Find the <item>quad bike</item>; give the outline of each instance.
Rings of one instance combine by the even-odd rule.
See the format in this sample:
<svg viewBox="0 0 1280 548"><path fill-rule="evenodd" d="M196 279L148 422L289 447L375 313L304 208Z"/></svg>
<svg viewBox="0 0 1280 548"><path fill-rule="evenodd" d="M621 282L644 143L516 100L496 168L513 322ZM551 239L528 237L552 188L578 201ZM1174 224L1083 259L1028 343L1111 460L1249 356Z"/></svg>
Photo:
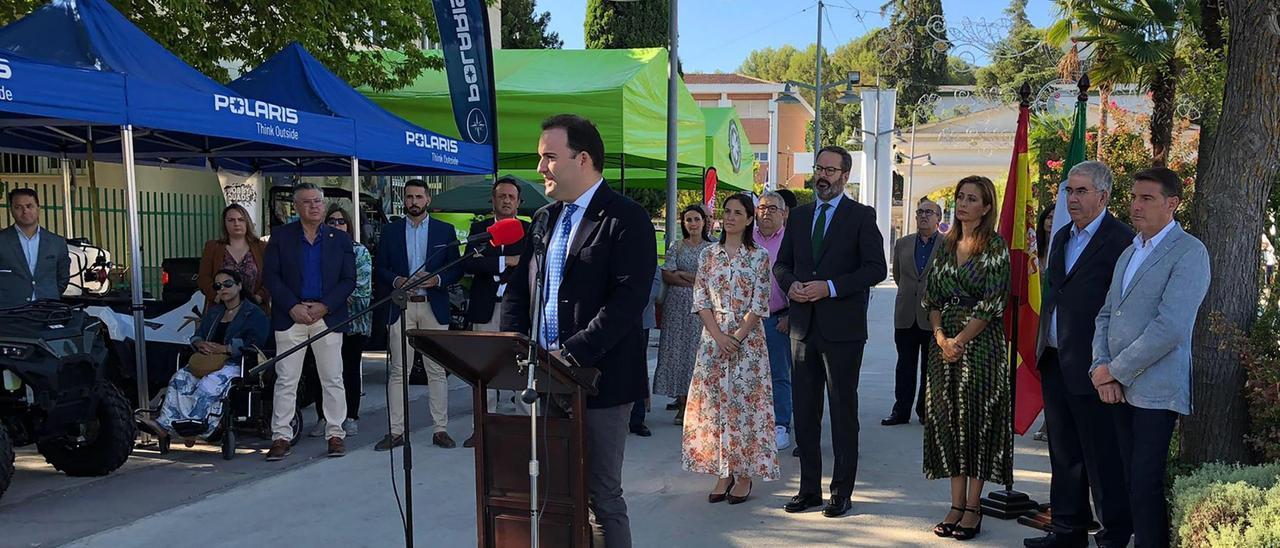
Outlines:
<svg viewBox="0 0 1280 548"><path fill-rule="evenodd" d="M71 476L99 476L109 474L123 465L131 454L137 431L131 406L121 391L108 381L106 369L107 350L101 335L102 322L74 306L56 301L37 301L19 307L0 309L0 321L5 327L0 335L0 496L12 480L14 468L14 448L33 444L51 466Z"/></svg>

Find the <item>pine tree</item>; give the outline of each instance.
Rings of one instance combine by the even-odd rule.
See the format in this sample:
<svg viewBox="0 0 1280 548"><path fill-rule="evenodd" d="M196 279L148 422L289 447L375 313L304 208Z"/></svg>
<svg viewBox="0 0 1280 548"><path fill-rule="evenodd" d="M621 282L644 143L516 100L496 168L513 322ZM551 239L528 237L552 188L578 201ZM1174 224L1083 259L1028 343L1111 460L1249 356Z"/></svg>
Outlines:
<svg viewBox="0 0 1280 548"><path fill-rule="evenodd" d="M669 3L664 0L648 0L636 2L617 2L609 0L588 0L584 29L585 44L587 49L608 49L654 47L666 47L669 43Z"/></svg>
<svg viewBox="0 0 1280 548"><path fill-rule="evenodd" d="M943 15L941 0L896 0L889 5L893 12L888 32L882 34L885 40L881 49L885 63L882 85L898 88L897 111L898 117L903 120L910 120L917 102L921 97L936 92L937 86L948 80L948 59L946 53L933 46L941 39L945 41L945 34L936 38L928 29L931 18ZM929 113L919 113L922 117L927 117Z"/></svg>
<svg viewBox="0 0 1280 548"><path fill-rule="evenodd" d="M546 11L538 14L535 0L504 0L501 5L502 27L502 48L507 49L559 49L563 47L563 41L556 32L548 31L551 13Z"/></svg>

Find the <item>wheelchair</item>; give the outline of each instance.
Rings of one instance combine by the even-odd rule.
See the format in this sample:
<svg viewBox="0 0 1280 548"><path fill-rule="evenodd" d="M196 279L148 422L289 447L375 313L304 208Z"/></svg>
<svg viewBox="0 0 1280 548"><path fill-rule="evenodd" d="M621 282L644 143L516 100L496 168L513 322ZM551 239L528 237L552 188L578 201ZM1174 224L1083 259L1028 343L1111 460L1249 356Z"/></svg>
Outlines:
<svg viewBox="0 0 1280 548"><path fill-rule="evenodd" d="M238 433L243 432L252 433L269 442L272 438L273 399L276 375L273 369L255 375L248 372L270 354L260 348L257 353L250 354L239 359L240 376L230 380L221 399L211 406L208 418L203 421L177 421L172 424L174 432L182 436L190 447L197 440L220 445L222 458L230 461L235 455ZM292 433L291 445L296 445L303 436L304 426L302 408L306 402L299 397L290 425ZM168 454L171 448L171 435L167 430L159 429L159 453ZM191 351L185 351L177 357L174 371L184 367L191 355ZM154 405L157 417L168 387L159 397L160 405ZM305 393L305 380L300 380L298 395Z"/></svg>

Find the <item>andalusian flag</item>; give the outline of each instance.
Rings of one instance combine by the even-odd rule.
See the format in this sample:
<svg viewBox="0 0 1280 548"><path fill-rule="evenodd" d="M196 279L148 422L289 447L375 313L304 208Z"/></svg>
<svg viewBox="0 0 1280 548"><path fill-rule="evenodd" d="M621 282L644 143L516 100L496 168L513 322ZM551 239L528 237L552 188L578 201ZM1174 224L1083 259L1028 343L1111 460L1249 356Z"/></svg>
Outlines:
<svg viewBox="0 0 1280 548"><path fill-rule="evenodd" d="M1036 353L1041 295L1035 224L1037 216L1034 206L1028 147L1029 106L1025 99L1020 109L1012 159L1000 216L999 233L1010 246L1011 300L1006 310L1005 321L1006 334L1015 347L1010 357L1016 364L1016 377L1014 431L1019 434L1025 434L1044 406L1039 375L1036 365Z"/></svg>
<svg viewBox="0 0 1280 548"><path fill-rule="evenodd" d="M1067 175L1074 166L1086 160L1087 100L1086 95L1083 101L1078 98L1075 112L1073 129L1068 151L1063 163L1062 172L1062 178L1058 190L1049 242L1040 242L1043 252L1047 256L1051 243L1053 235L1071 223L1067 205L1066 187L1067 183Z"/></svg>

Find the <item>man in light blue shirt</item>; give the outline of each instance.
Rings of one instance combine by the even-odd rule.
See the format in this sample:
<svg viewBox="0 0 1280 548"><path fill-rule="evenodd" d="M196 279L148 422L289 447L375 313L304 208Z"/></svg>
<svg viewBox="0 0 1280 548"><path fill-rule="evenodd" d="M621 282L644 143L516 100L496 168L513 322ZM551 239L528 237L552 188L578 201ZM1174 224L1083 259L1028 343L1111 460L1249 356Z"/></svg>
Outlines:
<svg viewBox="0 0 1280 548"><path fill-rule="evenodd" d="M65 239L39 226L40 206L36 192L30 189L18 188L9 192L7 199L14 224L0 232L0 307L20 306L30 301L45 299L59 299L69 284L70 278L70 259Z"/></svg>

